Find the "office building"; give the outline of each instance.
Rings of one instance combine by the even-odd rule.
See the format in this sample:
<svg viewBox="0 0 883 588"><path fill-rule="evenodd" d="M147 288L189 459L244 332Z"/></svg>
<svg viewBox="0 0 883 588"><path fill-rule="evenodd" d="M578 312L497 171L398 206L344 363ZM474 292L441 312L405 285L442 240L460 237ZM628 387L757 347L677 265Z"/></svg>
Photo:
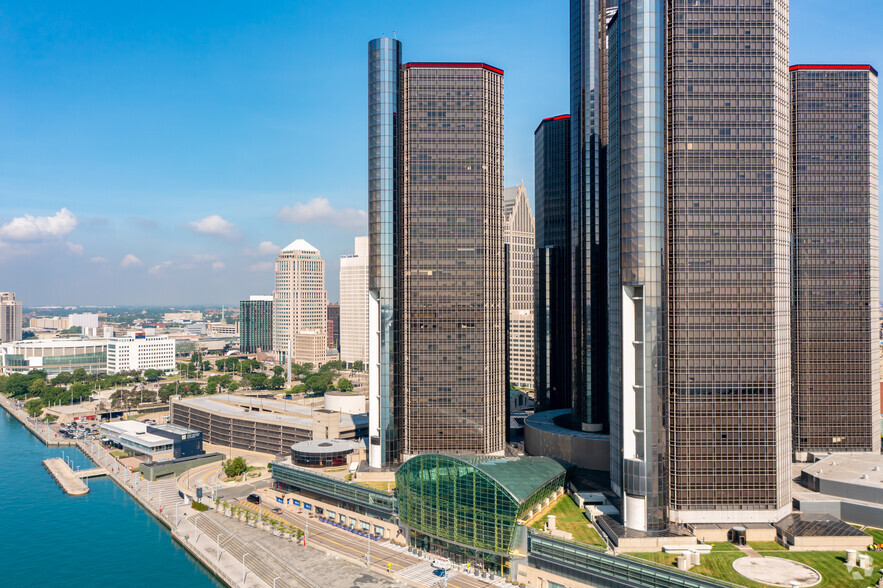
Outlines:
<svg viewBox="0 0 883 588"><path fill-rule="evenodd" d="M240 351L246 354L270 351L273 347L273 295L251 295L248 300L240 301Z"/></svg>
<svg viewBox="0 0 883 588"><path fill-rule="evenodd" d="M331 303L327 305L327 345L329 349L338 348L340 339L340 303Z"/></svg>
<svg viewBox="0 0 883 588"><path fill-rule="evenodd" d="M167 372L175 370L175 341L164 335L149 336L142 332L130 332L124 337L117 337L109 339L107 345L107 370L110 374L128 371L140 371L151 369Z"/></svg>
<svg viewBox="0 0 883 588"><path fill-rule="evenodd" d="M44 370L48 375L56 375L62 372L72 373L76 368L83 368L89 373L106 371L108 342L104 340L77 338L19 340L14 342L0 344L0 366L4 373L26 373L34 369Z"/></svg>
<svg viewBox="0 0 883 588"><path fill-rule="evenodd" d="M570 0L570 16L571 190L571 222L572 306L572 380L571 385L573 418L576 425L586 431L597 432L606 431L608 419L607 392L607 339L606 242L606 153L607 143L606 112L607 108L606 91L606 33L601 16L606 14L606 0Z"/></svg>
<svg viewBox="0 0 883 588"><path fill-rule="evenodd" d="M570 217L570 115L560 115L544 119L535 131L535 206L536 210L534 276L535 389L536 399L541 410L567 409L571 407L571 380Z"/></svg>
<svg viewBox="0 0 883 588"><path fill-rule="evenodd" d="M289 353L294 354L295 334L301 331L320 331L326 334L327 324L327 298L324 283L324 262L318 250L303 239L297 239L283 249L277 258L275 264L275 281L273 307L273 346L277 362L283 365L290 360Z"/></svg>
<svg viewBox="0 0 883 588"><path fill-rule="evenodd" d="M309 363L317 368L331 359L337 359L336 355L332 357L328 357L327 336L324 331L314 330L302 330L295 333L294 338L292 361L301 365Z"/></svg>
<svg viewBox="0 0 883 588"><path fill-rule="evenodd" d="M533 266L535 239L535 226L523 180L521 185L504 189L504 240L506 247L507 288L509 319L508 344L509 380L511 386L526 389L532 389L534 384L534 363Z"/></svg>
<svg viewBox="0 0 883 588"><path fill-rule="evenodd" d="M793 449L799 460L805 460L807 453L880 451L878 243L878 159L877 71L867 65L799 65L791 67L792 226L794 246L792 338L793 370Z"/></svg>
<svg viewBox="0 0 883 588"><path fill-rule="evenodd" d="M56 330L54 331L68 330L70 321L68 317L35 317L30 320L30 328L35 329Z"/></svg>
<svg viewBox="0 0 883 588"><path fill-rule="evenodd" d="M369 44L369 281L372 299L369 380L371 423L369 461L373 467L427 452L491 454L503 452L505 427L506 315L503 231L503 71L482 63L401 63L401 44L393 39L376 39Z"/></svg>
<svg viewBox="0 0 883 588"><path fill-rule="evenodd" d="M14 292L0 292L0 343L18 341L22 339L22 304L20 300L16 300Z"/></svg>
<svg viewBox="0 0 883 588"><path fill-rule="evenodd" d="M340 257L340 299L339 312L340 334L340 360L349 363L359 361L368 364L369 333L368 254L368 237L355 237L354 253Z"/></svg>
<svg viewBox="0 0 883 588"><path fill-rule="evenodd" d="M99 325L99 316L95 313L74 313L69 315L68 316L68 328L72 328L79 327L82 334L88 336L97 336Z"/></svg>

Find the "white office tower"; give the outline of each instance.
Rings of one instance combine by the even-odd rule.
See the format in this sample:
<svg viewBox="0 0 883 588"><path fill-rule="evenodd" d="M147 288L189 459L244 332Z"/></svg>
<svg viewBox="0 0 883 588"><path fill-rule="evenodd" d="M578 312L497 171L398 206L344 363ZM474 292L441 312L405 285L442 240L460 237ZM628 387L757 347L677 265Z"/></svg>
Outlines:
<svg viewBox="0 0 883 588"><path fill-rule="evenodd" d="M532 389L534 385L534 325L533 302L533 259L535 244L535 221L529 205L523 181L519 186L504 189L504 210L505 214L504 239L508 247L507 252L509 314L509 379L512 386Z"/></svg>
<svg viewBox="0 0 883 588"><path fill-rule="evenodd" d="M83 335L91 337L98 337L99 319L98 313L75 313L68 316L68 328L80 327Z"/></svg>
<svg viewBox="0 0 883 588"><path fill-rule="evenodd" d="M288 361L289 343L293 349L295 343L294 336L301 331L320 331L325 333L327 328L327 298L324 282L324 263L318 250L303 239L298 239L282 249L275 263L275 280L273 304L273 346L277 362L283 364Z"/></svg>
<svg viewBox="0 0 883 588"><path fill-rule="evenodd" d="M165 371L171 371L175 369L175 341L170 339L165 335L158 335L150 336L143 332L128 332L126 337L112 338L108 340L107 349L107 370L110 374L135 370L140 371L151 369Z"/></svg>
<svg viewBox="0 0 883 588"><path fill-rule="evenodd" d="M369 305L368 282L368 236L355 237L354 254L340 256L340 360L350 363L357 361L368 362L368 319Z"/></svg>
<svg viewBox="0 0 883 588"><path fill-rule="evenodd" d="M0 292L0 343L14 341L18 341L22 339L22 306L21 301L16 301L14 292Z"/></svg>

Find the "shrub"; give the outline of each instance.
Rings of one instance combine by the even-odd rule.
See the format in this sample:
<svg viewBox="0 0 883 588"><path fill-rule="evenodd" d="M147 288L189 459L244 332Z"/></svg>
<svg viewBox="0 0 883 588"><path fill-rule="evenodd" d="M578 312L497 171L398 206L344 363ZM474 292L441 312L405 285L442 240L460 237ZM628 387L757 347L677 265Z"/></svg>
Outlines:
<svg viewBox="0 0 883 588"><path fill-rule="evenodd" d="M208 506L199 502L194 501L191 505L191 507L195 510L199 512L204 512L210 509L209 508Z"/></svg>

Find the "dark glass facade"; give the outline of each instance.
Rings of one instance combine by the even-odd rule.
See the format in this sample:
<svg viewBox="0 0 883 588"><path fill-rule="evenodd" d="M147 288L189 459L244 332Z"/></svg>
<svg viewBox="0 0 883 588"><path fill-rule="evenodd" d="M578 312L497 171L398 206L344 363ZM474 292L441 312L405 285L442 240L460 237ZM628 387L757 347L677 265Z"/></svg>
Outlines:
<svg viewBox="0 0 883 588"><path fill-rule="evenodd" d="M401 419L400 407L396 404L395 385L395 354L397 350L393 325L396 307L395 298L397 226L395 222L399 181L398 148L400 95L399 82L402 59L402 45L398 40L380 37L369 42L368 147L369 269L369 380L370 428L369 461L376 468L399 459L398 429Z"/></svg>
<svg viewBox="0 0 883 588"><path fill-rule="evenodd" d="M240 349L242 353L270 352L273 348L273 300L242 300L240 304Z"/></svg>
<svg viewBox="0 0 883 588"><path fill-rule="evenodd" d="M506 285L503 228L503 71L483 64L438 64L408 63L402 69L401 201L397 213L401 274L396 286L400 300L395 318L396 340L400 348L400 382L396 383L401 402L402 454L411 455L432 452L477 454L500 453L504 450L506 375Z"/></svg>
<svg viewBox="0 0 883 588"><path fill-rule="evenodd" d="M791 71L791 118L794 261L793 276L793 444L795 452L880 451L878 239L878 156L877 73L869 66L830 66L792 66Z"/></svg>
<svg viewBox="0 0 883 588"><path fill-rule="evenodd" d="M508 565L506 557L513 548L518 520L547 498L553 497L564 484L565 469L551 458L539 457L506 458L458 457L435 454L427 454L409 460L396 472L396 490L399 517L410 529L412 542L421 549L423 545L448 552L459 560L477 559L493 571L506 572Z"/></svg>
<svg viewBox="0 0 883 588"><path fill-rule="evenodd" d="M664 0L623 1L608 30L609 69L608 226L608 306L610 314L609 373L612 487L623 497L624 522L627 527L650 532L666 531L669 523L668 513L666 413L668 388L667 384L665 236L665 167Z"/></svg>
<svg viewBox="0 0 883 588"><path fill-rule="evenodd" d="M762 522L779 520L790 511L791 401L790 289L790 151L789 138L788 0L706 0L670 0L666 5L666 62L667 196L666 257L667 265L670 504L672 520L686 523L712 521Z"/></svg>
<svg viewBox="0 0 883 588"><path fill-rule="evenodd" d="M607 0L570 0L570 31L571 167L571 244L572 348L572 409L574 420L586 430L599 432L607 427L607 374L606 207L606 31L604 26Z"/></svg>
<svg viewBox="0 0 883 588"><path fill-rule="evenodd" d="M571 408L571 374L570 245L570 118L568 114L544 119L535 131L535 208L534 309L535 388L536 398L541 410Z"/></svg>

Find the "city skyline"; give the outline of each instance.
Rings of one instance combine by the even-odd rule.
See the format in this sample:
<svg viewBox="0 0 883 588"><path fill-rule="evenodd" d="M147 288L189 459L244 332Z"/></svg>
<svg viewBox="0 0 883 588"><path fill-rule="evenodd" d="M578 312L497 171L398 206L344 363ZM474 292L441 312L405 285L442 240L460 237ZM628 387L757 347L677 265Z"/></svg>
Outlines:
<svg viewBox="0 0 883 588"><path fill-rule="evenodd" d="M542 118L568 112L566 4L508 3L504 12L495 3L470 8L470 21L455 18L454 1L443 8L423 7L410 14L374 11L350 3L335 7L284 9L273 4L250 12L225 12L191 27L205 12L193 7L161 22L148 15L121 12L93 13L87 8L67 8L69 13L26 15L10 7L6 31L0 31L0 72L13 90L0 97L0 121L8 137L0 151L0 192L7 203L0 219L0 269L13 278L4 288L15 291L26 306L57 304L234 304L252 292L272 288L272 260L283 245L299 237L314 243L330 261L326 285L331 301L338 299L338 258L347 252L352 238L367 231L367 188L363 43L381 33L395 34L426 59L482 59L507 70L505 186L525 182L533 209L533 130ZM791 12L791 63L877 63L881 42L873 37L873 15L883 10L869 1L852 3L869 18L856 22L848 9L831 15L822 2L807 2ZM523 47L514 31L535 30L535 43ZM197 30L168 44L166 36L189 28ZM313 148L319 136L335 136L329 147ZM356 25L340 24L341 12L354 13ZM324 76L331 66L340 76Z"/></svg>

